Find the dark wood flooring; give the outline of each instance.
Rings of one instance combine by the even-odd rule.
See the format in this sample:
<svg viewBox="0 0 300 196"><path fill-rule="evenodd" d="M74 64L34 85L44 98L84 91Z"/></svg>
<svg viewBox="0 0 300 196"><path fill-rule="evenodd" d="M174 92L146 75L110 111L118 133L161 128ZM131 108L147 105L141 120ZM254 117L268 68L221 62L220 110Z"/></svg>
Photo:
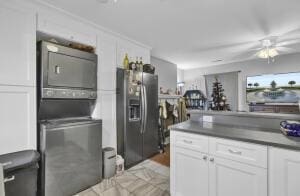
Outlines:
<svg viewBox="0 0 300 196"><path fill-rule="evenodd" d="M166 166L169 167L170 167L170 145L167 145L165 149L165 152L160 154L158 154L152 157L151 160Z"/></svg>

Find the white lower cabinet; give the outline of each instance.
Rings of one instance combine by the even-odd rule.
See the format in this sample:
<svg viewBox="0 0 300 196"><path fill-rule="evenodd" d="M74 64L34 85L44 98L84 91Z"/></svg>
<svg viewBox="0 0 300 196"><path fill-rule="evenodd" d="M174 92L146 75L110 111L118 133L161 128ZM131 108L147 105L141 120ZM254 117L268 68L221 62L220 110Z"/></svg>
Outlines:
<svg viewBox="0 0 300 196"><path fill-rule="evenodd" d="M35 87L9 86L0 86L0 150L0 154L4 154L17 151L29 149L36 149L36 98Z"/></svg>
<svg viewBox="0 0 300 196"><path fill-rule="evenodd" d="M172 178L171 179L171 196L195 196L197 195L206 196L208 195L208 168L207 155L199 152L186 149L179 147L172 147L172 155L171 174Z"/></svg>
<svg viewBox="0 0 300 196"><path fill-rule="evenodd" d="M263 154L267 160L267 151L260 145L256 147L252 146L249 148L249 144L244 142L235 142L231 140L225 140L218 138L218 143L223 144L228 144L232 141L236 151L238 148L241 152L233 155L229 153L228 157L224 156L225 152L220 156L215 156L215 149L210 149L209 146L216 146L215 139L212 137L202 136L201 141L198 135L173 131L171 131L171 195L174 196L268 196L268 173L267 168L256 166L249 157L249 163L246 162L245 156L250 155L246 149L256 149L254 155L259 154ZM181 139L186 142L185 146L178 145L178 141ZM192 150L192 146L201 146L201 148L196 148ZM194 138L194 140L188 140L185 138ZM205 142L205 137L207 141Z"/></svg>
<svg viewBox="0 0 300 196"><path fill-rule="evenodd" d="M261 168L238 162L216 157L213 157L209 162L209 196L267 196L267 169Z"/></svg>
<svg viewBox="0 0 300 196"><path fill-rule="evenodd" d="M269 152L269 196L300 196L300 189L299 185L300 179L300 151L287 150L278 148L274 148L270 147Z"/></svg>

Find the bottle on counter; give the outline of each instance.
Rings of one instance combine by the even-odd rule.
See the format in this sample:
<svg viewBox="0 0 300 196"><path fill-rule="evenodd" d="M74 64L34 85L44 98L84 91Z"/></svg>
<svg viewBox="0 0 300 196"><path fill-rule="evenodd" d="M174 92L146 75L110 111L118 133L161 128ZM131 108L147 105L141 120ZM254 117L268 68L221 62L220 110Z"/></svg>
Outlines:
<svg viewBox="0 0 300 196"><path fill-rule="evenodd" d="M140 57L139 68L142 73L143 71L143 62L142 57Z"/></svg>
<svg viewBox="0 0 300 196"><path fill-rule="evenodd" d="M129 69L129 61L128 54L126 53L124 58L123 61L123 68L127 70Z"/></svg>

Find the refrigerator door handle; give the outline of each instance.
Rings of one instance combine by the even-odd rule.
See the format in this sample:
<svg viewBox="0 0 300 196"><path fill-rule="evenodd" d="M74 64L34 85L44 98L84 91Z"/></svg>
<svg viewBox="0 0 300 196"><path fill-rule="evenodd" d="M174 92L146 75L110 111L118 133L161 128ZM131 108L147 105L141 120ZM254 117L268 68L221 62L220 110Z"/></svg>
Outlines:
<svg viewBox="0 0 300 196"><path fill-rule="evenodd" d="M142 84L141 89L141 107L142 105L141 110L141 128L140 133L142 134L143 132L144 126L144 122L145 116L144 118L145 114L144 113L145 109L145 105L144 101L145 103L144 96L145 98L144 93L144 89Z"/></svg>
<svg viewBox="0 0 300 196"><path fill-rule="evenodd" d="M143 134L146 130L146 126L147 122L148 111L146 110L148 110L147 106L148 108L147 98L147 94L146 87L147 86L143 85L144 97L144 113L143 128Z"/></svg>

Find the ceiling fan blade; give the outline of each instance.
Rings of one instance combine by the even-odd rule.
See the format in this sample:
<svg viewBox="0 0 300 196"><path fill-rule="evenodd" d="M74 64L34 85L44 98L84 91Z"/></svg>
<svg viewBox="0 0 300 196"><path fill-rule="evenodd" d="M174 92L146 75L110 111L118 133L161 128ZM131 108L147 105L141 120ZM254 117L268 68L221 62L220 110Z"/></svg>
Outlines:
<svg viewBox="0 0 300 196"><path fill-rule="evenodd" d="M288 39L292 39L299 38L300 36L300 28L296 28L296 29L291 30L281 35L280 35L278 40L280 41L281 39L285 40Z"/></svg>
<svg viewBox="0 0 300 196"><path fill-rule="evenodd" d="M260 46L260 43L255 41L250 41L252 42L244 42L231 44L217 45L217 46L201 48L197 49L197 52L218 51L226 50L239 51L247 51L252 48L255 48Z"/></svg>
<svg viewBox="0 0 300 196"><path fill-rule="evenodd" d="M281 46L277 47L276 45L275 49L276 47L276 50L284 52L293 52L294 50L294 49L286 47L279 47Z"/></svg>
<svg viewBox="0 0 300 196"><path fill-rule="evenodd" d="M258 51L263 49L265 48L262 47L258 48L251 49L248 51Z"/></svg>
<svg viewBox="0 0 300 196"><path fill-rule="evenodd" d="M235 60L233 61L238 60L247 60L252 58L257 55L255 54L257 53L253 54L253 51L248 51L243 53L242 53L234 56L229 59L231 60Z"/></svg>
<svg viewBox="0 0 300 196"><path fill-rule="evenodd" d="M300 44L300 38L296 39L282 41L277 43L276 46L282 47L283 46L288 46L296 44Z"/></svg>

